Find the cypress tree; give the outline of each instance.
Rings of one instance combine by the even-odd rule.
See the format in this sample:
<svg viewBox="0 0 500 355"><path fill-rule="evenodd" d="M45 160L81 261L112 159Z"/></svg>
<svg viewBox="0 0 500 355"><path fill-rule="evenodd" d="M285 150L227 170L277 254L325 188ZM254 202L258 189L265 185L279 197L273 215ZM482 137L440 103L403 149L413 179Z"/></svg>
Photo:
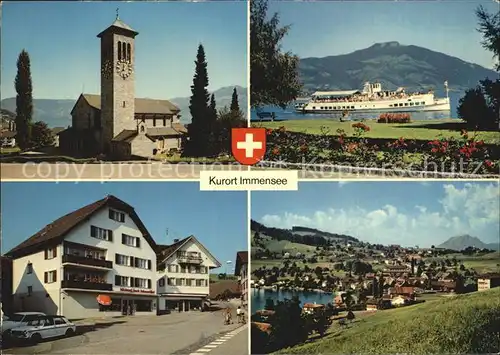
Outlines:
<svg viewBox="0 0 500 355"><path fill-rule="evenodd" d="M210 128L210 118L209 105L210 95L207 89L209 83L206 58L203 45L199 44L195 64L195 72L191 89L190 105L189 105L192 121L188 128L188 134L189 140L186 149L186 154L190 156L203 156L207 154L209 142Z"/></svg>
<svg viewBox="0 0 500 355"><path fill-rule="evenodd" d="M31 140L31 125L33 113L33 99L32 94L33 90L32 83L30 65L30 60L28 52L23 49L19 55L17 62L17 74L15 79L16 101L16 132L17 130L16 139L18 144L21 149L25 149L29 147Z"/></svg>
<svg viewBox="0 0 500 355"><path fill-rule="evenodd" d="M235 113L239 113L240 109L238 99L238 94L236 88L233 89L231 104L230 103L230 108L231 112Z"/></svg>

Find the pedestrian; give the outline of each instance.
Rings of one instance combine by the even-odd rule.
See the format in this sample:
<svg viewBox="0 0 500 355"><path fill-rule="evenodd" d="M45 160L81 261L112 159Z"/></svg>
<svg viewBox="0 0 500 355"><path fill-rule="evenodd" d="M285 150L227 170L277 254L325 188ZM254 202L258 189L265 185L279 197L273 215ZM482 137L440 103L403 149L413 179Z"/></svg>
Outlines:
<svg viewBox="0 0 500 355"><path fill-rule="evenodd" d="M236 311L238 323L240 323L241 313L241 309L239 305L237 308L237 311Z"/></svg>

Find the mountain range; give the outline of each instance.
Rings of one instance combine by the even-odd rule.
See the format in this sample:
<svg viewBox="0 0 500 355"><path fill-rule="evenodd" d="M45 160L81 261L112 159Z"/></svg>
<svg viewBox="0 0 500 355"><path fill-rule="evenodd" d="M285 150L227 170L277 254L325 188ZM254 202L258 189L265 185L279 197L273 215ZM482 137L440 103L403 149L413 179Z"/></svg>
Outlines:
<svg viewBox="0 0 500 355"><path fill-rule="evenodd" d="M478 238L467 234L465 235L456 236L450 238L443 243L437 246L438 248L442 248L460 251L465 249L468 247L472 247L480 249L487 249L500 251L500 243L485 243Z"/></svg>
<svg viewBox="0 0 500 355"><path fill-rule="evenodd" d="M75 103L77 98L73 99L34 99L33 104L34 108L33 121L43 121L50 127L66 127L71 125L71 117L70 113ZM247 89L238 85L223 87L213 92L216 98L217 108L220 109L225 106L229 106L231 101L233 89L236 87L239 100L240 108L245 114L247 111ZM177 97L169 100L177 105L181 110L181 123L189 123L191 120L189 109L189 97ZM16 112L16 101L15 96L1 100L0 107L11 112Z"/></svg>
<svg viewBox="0 0 500 355"><path fill-rule="evenodd" d="M438 92L444 91L444 82L448 80L450 91L462 91L477 85L478 81L487 77L494 80L499 77L499 73L476 64L467 62L455 57L414 45L403 45L398 42L387 42L385 43L377 43L367 48L355 51L348 54L315 58L304 58L300 60L299 71L301 79L304 85L304 91L309 93L318 90L337 90L362 89L365 82L380 82L385 89L393 90L399 87L404 87L409 90L425 90L434 89Z"/></svg>

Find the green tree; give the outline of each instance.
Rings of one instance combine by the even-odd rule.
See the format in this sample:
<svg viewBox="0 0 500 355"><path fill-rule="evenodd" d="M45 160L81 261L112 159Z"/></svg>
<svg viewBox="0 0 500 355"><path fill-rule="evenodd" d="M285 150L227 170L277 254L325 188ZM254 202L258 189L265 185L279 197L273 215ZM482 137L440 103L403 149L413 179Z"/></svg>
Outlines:
<svg viewBox="0 0 500 355"><path fill-rule="evenodd" d="M483 37L482 46L487 50L493 53L493 57L497 59L495 67L496 71L500 71L500 12L496 12L495 14L490 14L485 10L483 6L479 6L476 10L476 15L478 19L478 24L479 26L477 30L481 33Z"/></svg>
<svg viewBox="0 0 500 355"><path fill-rule="evenodd" d="M199 44L195 64L195 72L191 89L190 103L189 107L192 119L191 123L188 126L188 141L185 150L185 154L189 156L198 157L210 155L210 120L211 122L209 102L210 95L207 89L209 82L205 52L203 45Z"/></svg>
<svg viewBox="0 0 500 355"><path fill-rule="evenodd" d="M19 55L17 62L17 74L15 79L16 101L16 138L17 143L21 149L25 149L29 147L31 143L31 125L33 113L33 90L30 65L30 58L28 52L23 49Z"/></svg>
<svg viewBox="0 0 500 355"><path fill-rule="evenodd" d="M250 33L251 101L251 106L256 107L267 105L273 105L285 108L289 103L297 98L300 93L302 86L299 80L299 58L291 53L281 53L281 42L288 32L291 26L280 27L279 15L276 12L271 18L267 19L268 5L267 0L252 0L250 3Z"/></svg>
<svg viewBox="0 0 500 355"><path fill-rule="evenodd" d="M233 90L231 102L230 107L230 111L233 112L240 112L240 109L238 99L238 95L236 87Z"/></svg>
<svg viewBox="0 0 500 355"><path fill-rule="evenodd" d="M54 144L54 137L51 130L45 122L39 121L34 123L31 127L31 141L34 147L43 147L50 146Z"/></svg>

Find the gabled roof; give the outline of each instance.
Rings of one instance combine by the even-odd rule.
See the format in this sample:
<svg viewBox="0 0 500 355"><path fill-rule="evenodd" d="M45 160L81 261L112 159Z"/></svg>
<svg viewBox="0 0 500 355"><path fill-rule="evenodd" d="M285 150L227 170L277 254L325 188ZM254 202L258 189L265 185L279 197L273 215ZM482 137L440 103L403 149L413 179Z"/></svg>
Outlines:
<svg viewBox="0 0 500 355"><path fill-rule="evenodd" d="M135 98L134 102L135 108L135 114L168 114L172 115L180 112L179 108L171 102L167 100L162 100L143 98ZM81 99L85 100L88 105L97 110L101 110L101 96L99 95L82 93L75 104L71 112L71 115L80 100Z"/></svg>
<svg viewBox="0 0 500 355"><path fill-rule="evenodd" d="M122 33L128 34L129 36L134 37L139 34L138 33L138 32L132 29L132 28L117 17L115 21L107 28L97 35L100 39L103 35L109 32Z"/></svg>
<svg viewBox="0 0 500 355"><path fill-rule="evenodd" d="M221 264L208 250L208 249L193 236L188 237L178 241L171 245L158 245L156 249L157 251L157 264L163 263L163 262L170 257L186 244L188 241L192 241L200 246L208 256L212 258L217 266L215 266L220 268Z"/></svg>
<svg viewBox="0 0 500 355"><path fill-rule="evenodd" d="M136 213L133 207L113 195L109 195L102 199L80 208L63 216L49 224L32 236L9 251L6 255L15 258L17 258L37 252L43 249L48 245L61 243L66 235L82 223L86 221L96 213L105 207L112 207L127 213L132 219L139 229L150 246L156 251L157 246L150 234Z"/></svg>
<svg viewBox="0 0 500 355"><path fill-rule="evenodd" d="M241 268L244 264L248 264L248 252L246 251L240 251L238 252L237 253L235 267L235 275L239 275L240 273Z"/></svg>

